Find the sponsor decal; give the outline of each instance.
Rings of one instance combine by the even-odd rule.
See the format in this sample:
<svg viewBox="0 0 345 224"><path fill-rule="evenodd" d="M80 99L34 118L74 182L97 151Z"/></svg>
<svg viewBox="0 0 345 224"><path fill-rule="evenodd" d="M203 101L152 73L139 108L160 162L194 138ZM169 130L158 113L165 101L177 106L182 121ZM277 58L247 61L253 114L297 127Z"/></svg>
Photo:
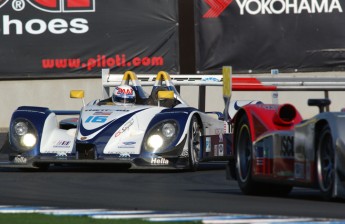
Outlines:
<svg viewBox="0 0 345 224"><path fill-rule="evenodd" d="M12 0L11 7L12 5L13 10L17 11L21 11L25 8L27 3L28 3L35 8L41 11L53 13L72 13L79 12L95 12L95 0L25 0ZM0 0L0 8L4 6L10 0Z"/></svg>
<svg viewBox="0 0 345 224"><path fill-rule="evenodd" d="M98 112L108 112L113 110L107 109L100 109L102 110L98 109L85 109L86 112L93 112L91 111Z"/></svg>
<svg viewBox="0 0 345 224"><path fill-rule="evenodd" d="M56 157L67 157L67 153L65 152L58 152L56 155Z"/></svg>
<svg viewBox="0 0 345 224"><path fill-rule="evenodd" d="M206 4L210 6L210 8L203 16L203 18L215 18L219 17L224 10L230 6L228 5L235 6L239 9L240 15L256 15L260 14L263 15L267 14L269 15L273 14L277 15L282 14L299 14L306 13L310 14L333 13L343 13L343 9L340 3L340 0L204 0Z"/></svg>
<svg viewBox="0 0 345 224"><path fill-rule="evenodd" d="M133 125L134 121L132 118L131 120L130 120L123 125L122 128L121 128L115 133L115 137L118 137L119 136L127 130Z"/></svg>
<svg viewBox="0 0 345 224"><path fill-rule="evenodd" d="M70 32L76 34L82 34L88 32L89 29L87 20L83 18L75 18L68 21L64 19L60 18L53 19L47 22L41 19L32 19L24 22L16 18L12 18L8 15L3 15L2 20L2 28L3 35L22 35L25 33L35 35L39 35L49 31L50 33L55 34L63 34L69 31Z"/></svg>
<svg viewBox="0 0 345 224"><path fill-rule="evenodd" d="M130 156L131 158L130 153L126 152L122 153L120 153L119 156L119 158L130 158Z"/></svg>
<svg viewBox="0 0 345 224"><path fill-rule="evenodd" d="M59 151L61 150L57 151L59 149L56 150L49 150L44 152L44 153L48 153L57 154L56 157L59 153L59 155L64 155L65 153L69 153L69 149L68 151Z"/></svg>
<svg viewBox="0 0 345 224"><path fill-rule="evenodd" d="M280 156L283 158L290 158L294 157L294 136L281 136L281 145Z"/></svg>
<svg viewBox="0 0 345 224"><path fill-rule="evenodd" d="M215 18L219 16L233 1L234 0L205 0L205 1L210 7L210 8L203 16L203 18Z"/></svg>
<svg viewBox="0 0 345 224"><path fill-rule="evenodd" d="M133 94L133 89L126 89L119 87L118 86L117 91L118 94L131 95Z"/></svg>
<svg viewBox="0 0 345 224"><path fill-rule="evenodd" d="M112 114L112 112L100 111L95 112L93 115L101 115L108 116Z"/></svg>
<svg viewBox="0 0 345 224"><path fill-rule="evenodd" d="M232 129L231 131L231 125L230 127L227 121L224 121L223 126L223 130L224 132L222 133L231 133Z"/></svg>
<svg viewBox="0 0 345 224"><path fill-rule="evenodd" d="M84 68L88 70L88 71L92 70L96 68L119 67L129 67L133 66L137 67L142 66L146 67L155 66L164 66L164 59L162 56L144 57L135 57L129 60L127 60L126 54L117 54L113 56L98 55L95 57L91 57L85 60L81 58L45 58L41 60L42 68L47 69L64 69L68 68L73 69Z"/></svg>
<svg viewBox="0 0 345 224"><path fill-rule="evenodd" d="M84 18L77 18L69 17L68 19L64 19L60 16L47 21L36 17L25 21L19 19L8 15L2 15L2 35L21 35L26 34L39 35L48 32L52 34L63 34L69 32L76 34L83 34L89 32L88 20ZM28 3L35 8L40 11L47 13L86 13L95 12L95 0L22 0L12 0L12 7L14 11L23 11ZM0 8L4 6L8 1L0 0Z"/></svg>
<svg viewBox="0 0 345 224"><path fill-rule="evenodd" d="M219 135L219 142L222 143L223 141L223 134L221 132Z"/></svg>
<svg viewBox="0 0 345 224"><path fill-rule="evenodd" d="M214 156L218 156L218 145L214 145Z"/></svg>
<svg viewBox="0 0 345 224"><path fill-rule="evenodd" d="M206 137L205 144L205 151L207 152L211 152L211 137Z"/></svg>
<svg viewBox="0 0 345 224"><path fill-rule="evenodd" d="M19 156L14 157L13 163L18 164L23 164L27 163L27 158L20 156L22 155L17 155Z"/></svg>
<svg viewBox="0 0 345 224"><path fill-rule="evenodd" d="M60 140L56 142L53 146L53 148L69 148L70 146L71 141L66 141Z"/></svg>
<svg viewBox="0 0 345 224"><path fill-rule="evenodd" d="M151 160L151 164L154 165L167 165L169 164L169 160L168 160L164 158L152 158Z"/></svg>
<svg viewBox="0 0 345 224"><path fill-rule="evenodd" d="M218 78L214 77L204 77L200 80L202 81L211 82L220 82L222 81Z"/></svg>
<svg viewBox="0 0 345 224"><path fill-rule="evenodd" d="M85 123L105 123L107 120L108 116L89 116L85 121Z"/></svg>
<svg viewBox="0 0 345 224"><path fill-rule="evenodd" d="M123 142L124 145L133 145L137 143L133 141L128 141L130 142Z"/></svg>
<svg viewBox="0 0 345 224"><path fill-rule="evenodd" d="M116 112L114 111L118 112L117 111L123 112L127 112L130 110L126 109L100 109L102 110L98 109L86 109L85 112L96 112L94 113L98 112L101 113L103 112L105 114L110 113L111 115L111 112Z"/></svg>
<svg viewBox="0 0 345 224"><path fill-rule="evenodd" d="M218 147L218 156L224 156L224 148L223 144L219 144Z"/></svg>
<svg viewBox="0 0 345 224"><path fill-rule="evenodd" d="M278 106L279 105L271 105L257 104L257 107L264 108L262 109L269 110L275 110L273 111L277 110Z"/></svg>
<svg viewBox="0 0 345 224"><path fill-rule="evenodd" d="M118 146L118 148L135 148L136 142L131 141L129 142L123 142L122 145Z"/></svg>
<svg viewBox="0 0 345 224"><path fill-rule="evenodd" d="M123 142L122 145L119 145L118 148L135 148L136 142Z"/></svg>
<svg viewBox="0 0 345 224"><path fill-rule="evenodd" d="M245 0L241 1L239 0L235 0L240 8L240 15L249 14L253 15L262 14L294 14L309 13L307 14L321 13L344 12L340 4L339 0L323 0L319 1L315 0L303 0L299 1L293 0Z"/></svg>

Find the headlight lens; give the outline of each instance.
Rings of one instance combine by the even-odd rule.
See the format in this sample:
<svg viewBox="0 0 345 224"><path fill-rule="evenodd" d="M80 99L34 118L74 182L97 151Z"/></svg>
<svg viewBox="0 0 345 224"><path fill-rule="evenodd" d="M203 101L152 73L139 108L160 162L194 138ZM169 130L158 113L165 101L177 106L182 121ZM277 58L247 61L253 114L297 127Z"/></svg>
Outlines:
<svg viewBox="0 0 345 224"><path fill-rule="evenodd" d="M28 127L26 123L24 122L19 122L14 125L14 130L17 135L22 136L26 134L28 130Z"/></svg>
<svg viewBox="0 0 345 224"><path fill-rule="evenodd" d="M32 147L35 145L37 140L35 135L34 135L30 133L26 134L21 138L21 144L25 147L31 148Z"/></svg>
<svg viewBox="0 0 345 224"><path fill-rule="evenodd" d="M163 144L163 138L159 135L152 135L148 138L147 142L148 146L153 149L156 150L160 148Z"/></svg>
<svg viewBox="0 0 345 224"><path fill-rule="evenodd" d="M165 120L156 125L148 131L148 132L144 141L144 146L146 151L152 152L154 153L158 153L162 152L169 147L176 138L177 137L178 129L178 123L174 120Z"/></svg>
<svg viewBox="0 0 345 224"><path fill-rule="evenodd" d="M167 123L165 124L164 124L162 128L162 132L165 137L169 138L173 137L176 133L176 129L174 125L171 123Z"/></svg>
<svg viewBox="0 0 345 224"><path fill-rule="evenodd" d="M23 118L21 118L12 122L11 131L11 144L13 144L14 145L16 150L20 152L25 152L33 149L37 142L38 137L36 129L32 123L28 120Z"/></svg>

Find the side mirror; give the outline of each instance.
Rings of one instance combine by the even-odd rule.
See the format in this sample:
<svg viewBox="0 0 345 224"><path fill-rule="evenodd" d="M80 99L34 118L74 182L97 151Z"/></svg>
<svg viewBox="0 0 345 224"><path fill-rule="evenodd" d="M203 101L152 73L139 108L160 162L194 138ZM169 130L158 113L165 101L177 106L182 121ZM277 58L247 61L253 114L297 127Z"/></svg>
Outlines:
<svg viewBox="0 0 345 224"><path fill-rule="evenodd" d="M174 99L174 91L158 91L157 98L158 96L158 107L160 107L160 101L163 100L167 100L171 99L170 100Z"/></svg>
<svg viewBox="0 0 345 224"><path fill-rule="evenodd" d="M324 109L331 104L331 100L327 98L323 99L308 99L308 105L311 106L317 106L319 108L319 112L322 113L326 110Z"/></svg>
<svg viewBox="0 0 345 224"><path fill-rule="evenodd" d="M84 90L71 90L70 93L70 98L73 98L82 99L83 105L84 106L85 106L84 95Z"/></svg>
<svg viewBox="0 0 345 224"><path fill-rule="evenodd" d="M174 91L158 91L158 100L169 99L174 99Z"/></svg>
<svg viewBox="0 0 345 224"><path fill-rule="evenodd" d="M84 98L84 90L71 90L70 93L70 98L76 98L80 99Z"/></svg>

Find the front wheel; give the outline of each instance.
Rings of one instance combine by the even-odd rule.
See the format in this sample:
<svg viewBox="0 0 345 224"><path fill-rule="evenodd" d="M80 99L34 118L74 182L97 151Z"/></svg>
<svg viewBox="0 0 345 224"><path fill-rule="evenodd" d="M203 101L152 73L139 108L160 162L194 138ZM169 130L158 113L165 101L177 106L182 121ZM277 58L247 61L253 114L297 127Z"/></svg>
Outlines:
<svg viewBox="0 0 345 224"><path fill-rule="evenodd" d="M191 120L189 129L188 138L188 146L189 158L190 170L195 171L196 171L199 165L199 161L201 149L201 146L200 142L202 134L202 128L200 123L197 117L193 116Z"/></svg>
<svg viewBox="0 0 345 224"><path fill-rule="evenodd" d="M245 115L240 119L238 124L239 128L236 134L237 138L235 140L236 146L236 178L239 186L241 190L244 194L251 195L259 195L280 196L284 196L288 195L291 191L293 187L289 185L284 185L272 183L263 183L252 180L253 170L253 147L249 124L248 119Z"/></svg>
<svg viewBox="0 0 345 224"><path fill-rule="evenodd" d="M254 194L256 187L254 182L252 179L252 143L249 124L247 116L242 116L238 124L239 128L236 134L237 138L235 140L236 146L236 178L239 186L241 190L244 194Z"/></svg>
<svg viewBox="0 0 345 224"><path fill-rule="evenodd" d="M335 152L332 135L328 125L322 129L319 140L317 148L317 168L318 182L321 193L324 199L329 200L332 198L335 184L335 162L334 160L335 156Z"/></svg>

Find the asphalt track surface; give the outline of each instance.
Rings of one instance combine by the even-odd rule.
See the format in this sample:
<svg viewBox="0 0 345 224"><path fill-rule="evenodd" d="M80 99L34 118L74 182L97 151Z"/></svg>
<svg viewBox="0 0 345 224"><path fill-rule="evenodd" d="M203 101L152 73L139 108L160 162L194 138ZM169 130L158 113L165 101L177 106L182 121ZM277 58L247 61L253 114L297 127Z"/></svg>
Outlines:
<svg viewBox="0 0 345 224"><path fill-rule="evenodd" d="M194 212L216 212L238 214L273 215L321 218L345 218L345 200L338 200L327 202L320 197L318 190L299 188L295 188L288 197L245 196L241 193L235 181L226 180L225 175L224 164L220 163L203 165L198 172L176 172L172 171L166 172L131 171L118 167L51 167L47 172L31 172L14 169L0 169L0 205L45 206L64 208L100 208L116 210L148 210ZM0 133L0 143L4 141L5 135Z"/></svg>

